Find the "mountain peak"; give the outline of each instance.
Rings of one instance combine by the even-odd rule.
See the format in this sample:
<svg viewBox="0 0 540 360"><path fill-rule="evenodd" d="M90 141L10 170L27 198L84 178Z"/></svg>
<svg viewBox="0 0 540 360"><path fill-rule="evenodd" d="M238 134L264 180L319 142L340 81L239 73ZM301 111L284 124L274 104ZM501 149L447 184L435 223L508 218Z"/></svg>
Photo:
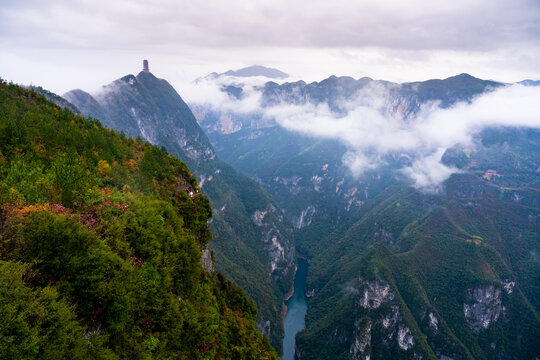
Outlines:
<svg viewBox="0 0 540 360"><path fill-rule="evenodd" d="M461 73L461 74L449 77L444 80L450 80L454 79L459 80L482 80L467 73Z"/></svg>
<svg viewBox="0 0 540 360"><path fill-rule="evenodd" d="M236 70L230 70L218 75L236 76L241 77L247 77L262 76L270 78L285 78L289 77L289 75L277 69L258 65L254 65Z"/></svg>

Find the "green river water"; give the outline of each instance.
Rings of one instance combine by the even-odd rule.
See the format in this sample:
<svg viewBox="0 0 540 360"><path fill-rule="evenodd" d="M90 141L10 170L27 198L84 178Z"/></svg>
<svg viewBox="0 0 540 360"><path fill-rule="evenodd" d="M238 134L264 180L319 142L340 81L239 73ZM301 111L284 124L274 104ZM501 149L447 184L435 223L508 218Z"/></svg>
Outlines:
<svg viewBox="0 0 540 360"><path fill-rule="evenodd" d="M307 309L307 299L305 293L305 287L308 268L308 262L304 259L298 258L297 266L297 270L294 281L294 292L290 299L285 302L288 308L284 322L284 330L285 332L283 344L283 353L282 360L294 360L295 337L297 333L305 328L305 317Z"/></svg>

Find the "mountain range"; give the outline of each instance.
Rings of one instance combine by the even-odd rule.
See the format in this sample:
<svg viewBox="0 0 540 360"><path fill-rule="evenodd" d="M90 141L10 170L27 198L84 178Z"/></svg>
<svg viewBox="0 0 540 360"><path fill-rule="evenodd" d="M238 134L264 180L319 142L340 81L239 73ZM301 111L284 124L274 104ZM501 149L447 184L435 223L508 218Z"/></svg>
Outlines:
<svg viewBox="0 0 540 360"><path fill-rule="evenodd" d="M258 325L276 348L280 350L280 306L293 278L295 249L310 261L306 292L310 296L305 330L297 335L296 354L297 359L533 359L540 356L539 284L540 218L540 132L533 128L510 126L491 126L471 135L472 145L457 143L445 149L439 161L453 172L434 190L416 186L402 169L415 169L415 151L389 151L383 154L372 154L379 164L355 175L346 160L351 148L340 139L317 136L290 130L267 110L287 108L324 110L335 121L349 117L358 105L372 109L405 127L413 127L428 108L449 109L473 103L480 97L505 88L508 84L479 79L463 74L446 79L400 84L367 78L331 77L320 82L266 83L254 87L236 80L215 85L236 105L255 91L259 96L257 109L247 112L200 103L186 104L167 82L156 78L150 73L143 72L116 80L94 96L77 89L63 95L81 111L130 136L141 137L164 148L187 163L198 178L214 209L211 225L216 266L244 288L259 308ZM530 80L522 85L535 86Z"/></svg>
<svg viewBox="0 0 540 360"><path fill-rule="evenodd" d="M190 104L220 157L246 174L258 180L276 200L296 229L296 248L311 260L306 291L310 297L305 330L297 336L297 359L377 359L400 358L479 359L524 359L539 356L540 343L534 334L539 332L538 302L540 266L536 255L540 245L538 229L539 199L540 133L535 129L515 127L491 127L474 136L474 147L458 145L445 150L441 164L458 170L442 184L442 190L434 193L415 188L399 169L412 165L415 154L402 151L385 153L380 165L355 177L345 162L348 146L341 141L289 130L265 113L269 108L279 109L289 106L310 109L323 105L328 107L337 121L350 110L350 103L365 99L378 102L378 111L406 126L413 126L427 105L446 110L460 104L472 104L479 96L504 88L507 84L477 79L465 73L448 79L399 84L367 78L331 77L320 82L266 83L255 88L261 94L259 110L244 113L200 103ZM236 82L222 89L234 102L245 90L247 85ZM366 93L385 95L366 98Z"/></svg>

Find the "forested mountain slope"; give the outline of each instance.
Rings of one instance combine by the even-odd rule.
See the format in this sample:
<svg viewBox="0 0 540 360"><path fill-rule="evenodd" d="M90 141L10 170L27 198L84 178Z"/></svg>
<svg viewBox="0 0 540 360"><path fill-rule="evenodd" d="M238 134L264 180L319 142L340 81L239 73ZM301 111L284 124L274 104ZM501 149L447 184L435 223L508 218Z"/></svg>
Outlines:
<svg viewBox="0 0 540 360"><path fill-rule="evenodd" d="M0 82L0 339L0 357L4 359L118 359L122 358L233 359L277 359L277 355L255 325L256 307L241 290L218 273L209 272L201 263L202 251L211 237L208 227L211 210L209 202L185 164L155 146L104 127L97 121L78 116L51 103L36 92Z"/></svg>
<svg viewBox="0 0 540 360"><path fill-rule="evenodd" d="M308 285L313 297L309 305L306 331L298 337L298 351L302 359L380 359L388 358L525 359L538 357L540 323L538 312L539 277L540 271L536 255L539 249L538 215L540 211L540 193L537 180L512 189L504 189L472 175L455 175L446 182L446 194L439 196L427 196L406 188L391 189L370 202L364 214L350 226L341 228L322 241L312 260Z"/></svg>
<svg viewBox="0 0 540 360"><path fill-rule="evenodd" d="M83 114L99 119L103 124L133 137L140 137L164 148L185 162L199 179L201 187L208 196L214 210L211 228L215 239L212 244L217 268L241 286L257 304L259 311L259 326L279 351L283 334L281 320L282 295L291 287L295 264L292 225L282 214L275 202L258 183L238 172L217 158L207 137L197 123L190 110L170 84L148 72L141 72L136 76L128 75L104 87L100 93L94 97L80 90L71 91L63 96L78 107Z"/></svg>

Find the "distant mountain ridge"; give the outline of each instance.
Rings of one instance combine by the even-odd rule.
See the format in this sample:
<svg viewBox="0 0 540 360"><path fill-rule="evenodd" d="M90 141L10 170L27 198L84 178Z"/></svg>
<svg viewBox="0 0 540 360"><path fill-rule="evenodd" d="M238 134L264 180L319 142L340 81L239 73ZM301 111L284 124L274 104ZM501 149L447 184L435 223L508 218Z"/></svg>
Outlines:
<svg viewBox="0 0 540 360"><path fill-rule="evenodd" d="M213 73L209 76L219 76L226 75L224 76L246 77L250 77L261 76L273 79L284 79L290 76L288 74L277 69L258 65L254 65L236 70L229 70L223 73Z"/></svg>
<svg viewBox="0 0 540 360"><path fill-rule="evenodd" d="M256 114L236 114L232 112L221 113L214 109L195 104L191 104L201 126L206 132L220 157L248 175L258 179L274 197L289 218L297 228L304 228L307 224L332 221L341 218L383 189L384 185L360 184L340 162L347 150L339 141L313 138L299 133L290 132L279 126L273 119ZM261 112L268 107L286 105L327 104L332 111L342 114L347 111L343 104L353 100L358 92L381 91L385 96L381 109L385 114L405 121L414 117L422 105L430 101L439 101L442 107L448 107L459 101L469 101L478 95L504 85L500 83L479 79L467 74L462 74L442 80L438 79L400 84L364 77L359 79L332 76L319 82L308 83L301 81L280 84L268 82L260 88L262 94L260 102ZM406 154L395 154L395 158L386 159L390 164L407 163Z"/></svg>
<svg viewBox="0 0 540 360"><path fill-rule="evenodd" d="M437 79L419 82L411 82L401 84L383 80L374 80L368 77L357 79L346 76L332 76L321 81L308 83L302 81L279 83L269 81L255 89L261 92L260 109L281 105L302 105L311 104L316 105L326 103L333 112L343 114L347 111L344 106L349 102L354 101L354 97L360 92L368 92L374 89L382 93L385 101L383 105L385 114L404 120L414 117L420 109L421 105L431 101L439 101L442 108L446 108L460 101L469 102L475 96L506 85L500 82L479 79L467 74L461 74L443 80ZM212 139L213 134L230 134L241 131L259 130L277 125L273 119L255 114L236 114L230 110L224 112L202 104L193 103L189 105L196 115L198 122ZM221 91L228 95L232 101L241 100L244 95L244 83L219 87Z"/></svg>
<svg viewBox="0 0 540 360"><path fill-rule="evenodd" d="M531 80L527 79L519 82L517 83L527 86L540 86L540 80Z"/></svg>
<svg viewBox="0 0 540 360"><path fill-rule="evenodd" d="M331 109L341 112L342 100L349 100L359 91L369 86L377 86L388 92L388 110L393 113L399 113L401 117L406 118L416 112L420 104L434 100L441 100L441 107L447 107L459 101L468 101L475 95L480 94L487 90L503 86L503 84L494 81L478 79L468 74L462 74L441 80L436 79L419 82L410 82L400 84L382 80L374 80L368 77L364 77L357 80L351 77L344 76L338 77L332 76L319 82L306 83L302 81L279 84L272 82L267 82L263 88L262 106L269 106L276 105L282 102L291 104L302 104L309 103L318 104L324 102L328 103Z"/></svg>
<svg viewBox="0 0 540 360"><path fill-rule="evenodd" d="M533 334L539 332L540 267L535 255L540 249L540 202L538 169L540 165L540 131L533 129L511 128L486 129L474 139L475 149L456 147L447 149L442 158L443 164L461 169L444 183L444 191L438 195L416 191L396 169L411 165L411 156L405 152L386 153L381 165L356 179L342 161L348 148L339 141L313 137L285 129L271 118L262 116L266 108L327 106L338 118L347 114L347 101L354 100L359 92L381 92L377 111L402 123L412 122L426 103L448 108L458 103L471 103L476 97L508 85L461 74L449 78L399 84L370 78L332 77L318 82L267 83L261 86L260 110L249 114L192 104L199 122L208 135L218 155L244 173L259 180L274 197L296 229L295 237L297 249L311 260L307 283L309 300L305 331L297 335L296 357L303 360L418 359L522 359L538 357L540 344ZM230 89L223 89L234 102L237 98Z"/></svg>

